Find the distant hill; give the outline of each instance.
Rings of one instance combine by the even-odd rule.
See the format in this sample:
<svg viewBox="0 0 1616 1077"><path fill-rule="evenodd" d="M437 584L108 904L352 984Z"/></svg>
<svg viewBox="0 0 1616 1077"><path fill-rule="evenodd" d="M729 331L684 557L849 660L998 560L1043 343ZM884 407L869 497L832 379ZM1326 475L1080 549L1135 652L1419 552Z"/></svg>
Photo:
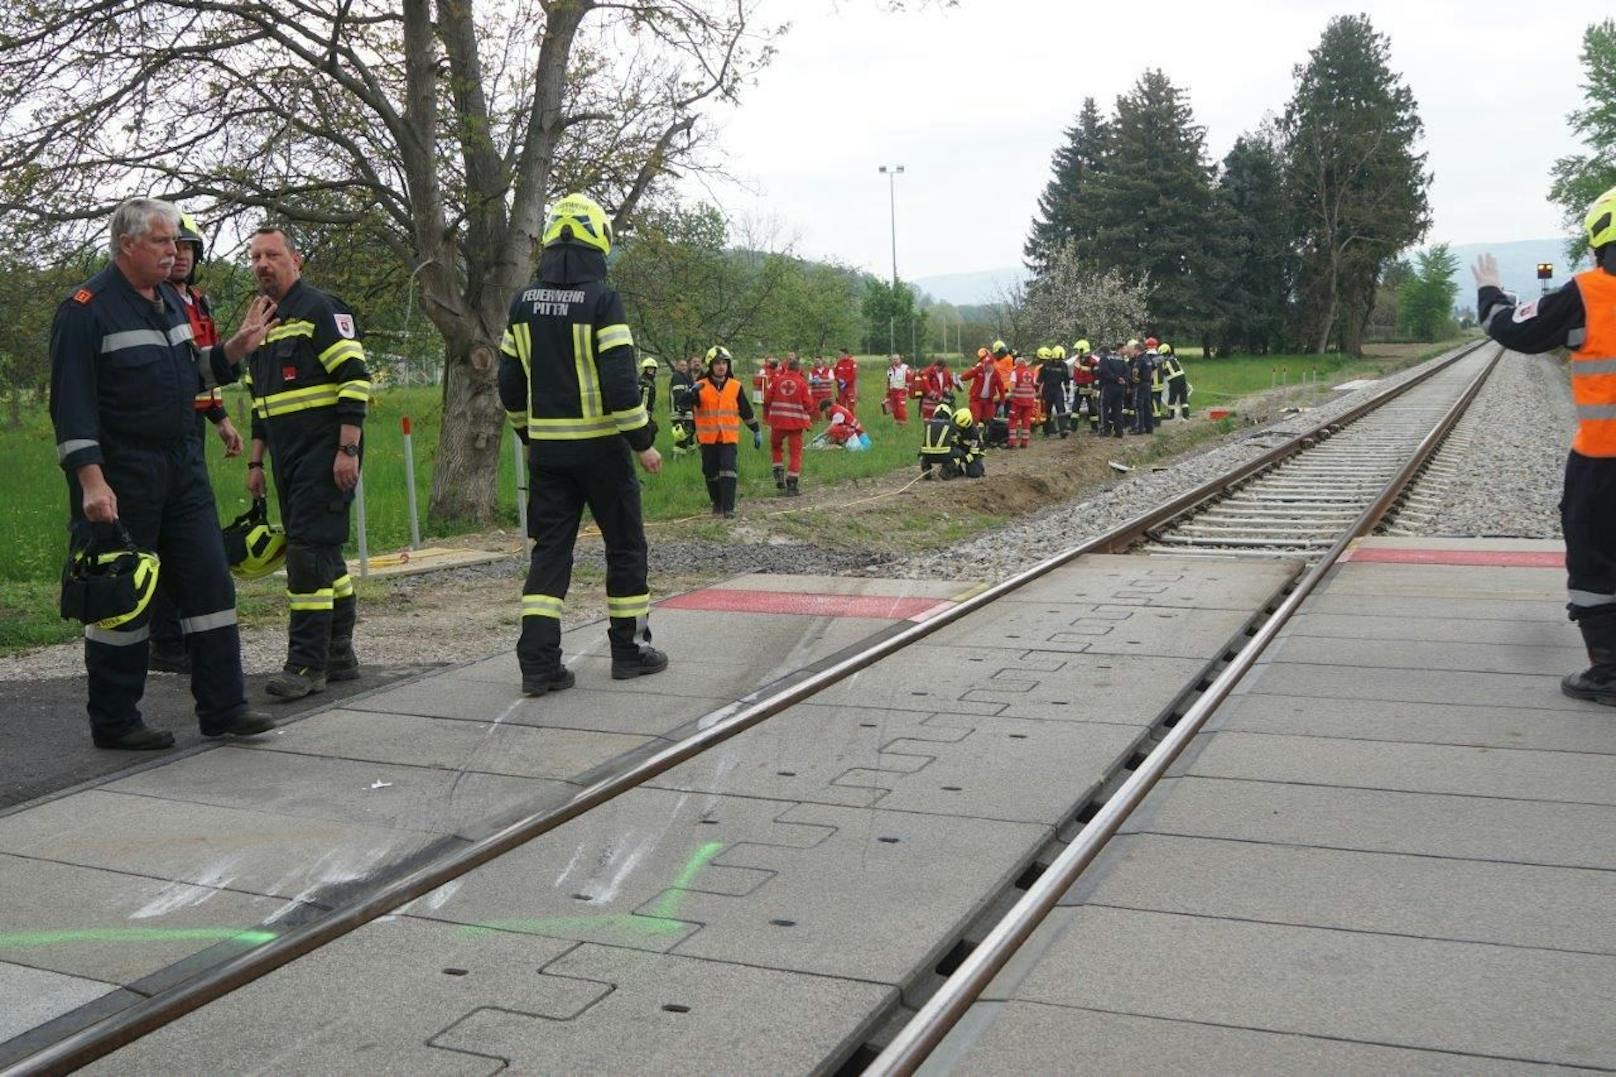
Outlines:
<svg viewBox="0 0 1616 1077"><path fill-rule="evenodd" d="M1024 267L1018 265L971 272L948 274L917 278L911 283L935 299L955 305L988 303L999 300L1001 289L1026 280L1031 276Z"/></svg>
<svg viewBox="0 0 1616 1077"><path fill-rule="evenodd" d="M1450 246L1461 267L1455 277L1459 286L1458 306L1468 308L1475 304L1475 295L1471 267L1476 257L1483 252L1490 252L1498 259L1503 288L1524 298L1540 294L1542 287L1536 276L1536 265L1542 261L1554 265L1554 275L1550 282L1551 289L1564 285L1578 268L1585 268L1589 264L1586 257L1580 266L1568 265L1565 255L1566 239L1559 238L1498 243L1476 243Z"/></svg>

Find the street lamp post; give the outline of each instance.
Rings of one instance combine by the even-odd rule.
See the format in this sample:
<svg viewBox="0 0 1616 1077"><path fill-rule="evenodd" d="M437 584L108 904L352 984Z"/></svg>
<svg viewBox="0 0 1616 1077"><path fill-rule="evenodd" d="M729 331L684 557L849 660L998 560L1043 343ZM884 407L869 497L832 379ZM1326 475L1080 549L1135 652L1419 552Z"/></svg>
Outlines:
<svg viewBox="0 0 1616 1077"><path fill-rule="evenodd" d="M889 316L889 354L895 353L895 307L897 300L897 292L898 278L896 262L895 195L895 176L904 172L904 166L900 164L891 166L881 165L878 170L880 174L886 174L889 179L889 203L891 218L891 231L893 308Z"/></svg>

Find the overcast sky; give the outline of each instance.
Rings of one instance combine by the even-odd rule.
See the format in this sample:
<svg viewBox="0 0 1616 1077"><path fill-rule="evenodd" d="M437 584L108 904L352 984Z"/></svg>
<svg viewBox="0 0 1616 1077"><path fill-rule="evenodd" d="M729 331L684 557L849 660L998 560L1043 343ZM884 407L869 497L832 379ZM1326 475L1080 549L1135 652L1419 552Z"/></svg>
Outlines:
<svg viewBox="0 0 1616 1077"><path fill-rule="evenodd" d="M752 189L715 188L727 210L743 216L773 217L804 256L835 258L885 276L891 268L887 178L876 171L882 163L906 166L896 182L898 272L904 279L1017 264L1054 151L1085 96L1094 96L1105 113L1146 67L1161 66L1188 95L1213 160L1220 159L1237 136L1283 108L1293 88L1293 67L1305 61L1331 15L1364 10L1391 41L1391 64L1413 90L1424 124L1434 223L1426 242L1495 242L1560 235L1559 213L1546 199L1548 164L1577 149L1563 117L1581 102L1580 40L1598 5L1471 2L1319 3L1084 3L1055 0L963 0L956 10L886 14L871 0L771 0L764 14L794 23L775 60L735 108L718 114L727 168Z"/></svg>

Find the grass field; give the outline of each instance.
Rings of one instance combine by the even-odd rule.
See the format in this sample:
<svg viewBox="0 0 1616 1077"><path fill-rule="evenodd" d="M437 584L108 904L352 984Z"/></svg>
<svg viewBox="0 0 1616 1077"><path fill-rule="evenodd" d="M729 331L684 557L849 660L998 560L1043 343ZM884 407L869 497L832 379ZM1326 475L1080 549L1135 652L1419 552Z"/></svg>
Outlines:
<svg viewBox="0 0 1616 1077"><path fill-rule="evenodd" d="M25 407L23 426L0 430L0 457L8 461L0 480L0 546L7 554L0 562L0 650L63 640L75 635L74 627L55 618L56 584L65 550L66 487L52 448L55 439L43 406ZM380 389L376 392L366 430L365 491L369 546L373 554L401 548L410 540L399 420L406 414L412 419L418 506L426 513L441 420L441 405L437 388ZM881 357L862 357L859 414L873 441L870 452L804 451L804 487L827 485L912 467L920 437L918 407L913 406L906 431L880 412L885 362ZM1290 385L1316 370L1324 384L1377 375L1408 361L1388 359L1351 360L1336 356L1281 356L1204 360L1187 355L1184 361L1196 393L1191 401L1197 411L1264 389L1287 367ZM659 447L666 461L660 476L641 475L646 518L664 520L706 514L709 508L696 453L674 460L667 421L665 372L658 401ZM222 521L247 508L242 460L225 460L219 440L209 433L208 457ZM745 431L740 452L740 500L774 496L766 432L763 450L754 450ZM506 431L498 478L499 513L512 529L517 527L512 435ZM280 584L261 581L242 587L243 612L273 607ZM245 435L244 394L227 390L227 407ZM453 535L466 527L422 520L423 537ZM749 391L750 372L742 376Z"/></svg>

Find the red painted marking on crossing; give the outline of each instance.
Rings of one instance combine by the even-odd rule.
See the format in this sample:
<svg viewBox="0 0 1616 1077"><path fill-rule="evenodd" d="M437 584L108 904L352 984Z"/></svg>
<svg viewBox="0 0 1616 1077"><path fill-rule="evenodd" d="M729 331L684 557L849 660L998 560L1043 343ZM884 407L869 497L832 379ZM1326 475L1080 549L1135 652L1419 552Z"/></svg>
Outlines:
<svg viewBox="0 0 1616 1077"><path fill-rule="evenodd" d="M934 614L947 603L932 597L787 593L746 589L709 588L667 598L658 603L659 608L709 611L835 617L851 617L894 620L919 620Z"/></svg>
<svg viewBox="0 0 1616 1077"><path fill-rule="evenodd" d="M1353 549L1343 560L1362 562L1450 565L1458 566L1563 568L1565 564L1563 551L1510 551L1454 550L1370 547Z"/></svg>

